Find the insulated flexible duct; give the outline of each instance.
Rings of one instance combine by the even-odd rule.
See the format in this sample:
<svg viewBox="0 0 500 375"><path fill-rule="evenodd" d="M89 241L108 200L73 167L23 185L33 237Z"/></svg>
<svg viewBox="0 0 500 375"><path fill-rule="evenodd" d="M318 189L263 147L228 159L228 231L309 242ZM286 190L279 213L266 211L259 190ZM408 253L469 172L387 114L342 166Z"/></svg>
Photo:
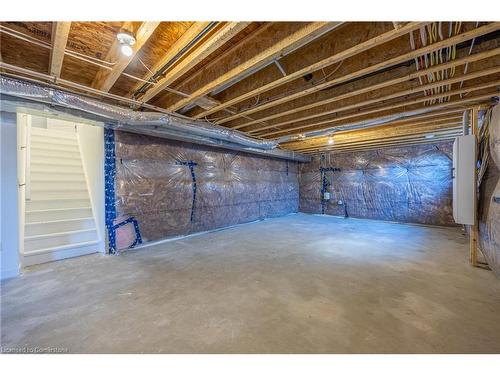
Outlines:
<svg viewBox="0 0 500 375"><path fill-rule="evenodd" d="M181 133L223 141L255 149L270 150L276 148L278 142L267 140L261 140L250 137L241 132L201 121L184 119L171 114L152 112L141 112L109 104L96 100L50 87L32 83L0 75L0 92L4 95L16 97L77 110L98 116L107 123L112 123L114 128L119 128L127 125L137 129L142 127L170 130Z"/></svg>

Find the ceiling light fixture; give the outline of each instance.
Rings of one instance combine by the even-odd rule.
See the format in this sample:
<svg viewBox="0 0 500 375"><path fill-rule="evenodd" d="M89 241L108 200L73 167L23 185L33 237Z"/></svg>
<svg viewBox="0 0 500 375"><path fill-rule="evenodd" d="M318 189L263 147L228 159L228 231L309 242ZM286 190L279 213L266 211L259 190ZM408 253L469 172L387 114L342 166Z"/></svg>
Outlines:
<svg viewBox="0 0 500 375"><path fill-rule="evenodd" d="M328 143L329 145L333 145L334 144L334 140L333 137L329 137L328 139Z"/></svg>
<svg viewBox="0 0 500 375"><path fill-rule="evenodd" d="M128 57L130 57L132 55L133 51L132 47L129 45L123 44L125 45L121 45L120 49L122 53L123 54Z"/></svg>
<svg viewBox="0 0 500 375"><path fill-rule="evenodd" d="M132 46L136 43L136 39L135 38L131 33L125 31L117 34L117 38L120 44L120 49L121 53L128 57L130 57L133 53L133 51Z"/></svg>

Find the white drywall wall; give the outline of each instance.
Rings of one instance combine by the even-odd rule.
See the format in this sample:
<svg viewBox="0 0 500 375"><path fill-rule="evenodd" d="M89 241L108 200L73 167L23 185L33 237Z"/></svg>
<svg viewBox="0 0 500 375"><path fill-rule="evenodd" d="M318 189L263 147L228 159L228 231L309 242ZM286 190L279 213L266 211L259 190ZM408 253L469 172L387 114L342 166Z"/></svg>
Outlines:
<svg viewBox="0 0 500 375"><path fill-rule="evenodd" d="M17 144L16 113L0 112L0 146L1 166L0 175L1 179L0 188L0 240L1 280L19 275L19 236L18 194L17 163Z"/></svg>
<svg viewBox="0 0 500 375"><path fill-rule="evenodd" d="M79 142L83 165L86 176L90 197L98 231L100 241L99 248L99 252L105 252L105 213L104 180L104 128L97 126L93 126L86 124L77 124L77 133L79 138Z"/></svg>

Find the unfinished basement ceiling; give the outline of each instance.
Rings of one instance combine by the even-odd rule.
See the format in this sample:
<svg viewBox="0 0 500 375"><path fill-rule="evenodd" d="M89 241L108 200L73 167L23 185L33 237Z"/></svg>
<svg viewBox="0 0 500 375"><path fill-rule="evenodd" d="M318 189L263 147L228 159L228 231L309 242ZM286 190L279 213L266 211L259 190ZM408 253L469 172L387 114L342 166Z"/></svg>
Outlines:
<svg viewBox="0 0 500 375"><path fill-rule="evenodd" d="M465 109L494 101L500 84L500 22L152 22L1 22L1 73L30 78L31 72L16 72L16 67L61 78L85 86L71 90L89 95L85 87L101 90L91 95L114 104L120 104L105 93L135 99L161 110L220 125L262 140L278 140L280 148L307 154L315 154L327 151L345 152L385 147L446 141L462 133L462 115ZM136 42L130 58L120 53L117 33L124 30L135 35ZM56 85L68 89L68 85L56 81ZM144 110L139 104L134 110Z"/></svg>

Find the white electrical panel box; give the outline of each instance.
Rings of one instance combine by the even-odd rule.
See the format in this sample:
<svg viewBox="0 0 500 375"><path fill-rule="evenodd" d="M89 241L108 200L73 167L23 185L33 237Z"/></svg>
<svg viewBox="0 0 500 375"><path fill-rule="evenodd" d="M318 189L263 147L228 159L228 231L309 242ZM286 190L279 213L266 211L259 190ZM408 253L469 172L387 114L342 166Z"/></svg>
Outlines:
<svg viewBox="0 0 500 375"><path fill-rule="evenodd" d="M453 216L456 223L472 225L475 223L475 209L474 194L475 188L474 184L475 180L474 176L476 159L476 143L474 135L465 135L456 137L453 146L453 167L452 171L453 185Z"/></svg>

